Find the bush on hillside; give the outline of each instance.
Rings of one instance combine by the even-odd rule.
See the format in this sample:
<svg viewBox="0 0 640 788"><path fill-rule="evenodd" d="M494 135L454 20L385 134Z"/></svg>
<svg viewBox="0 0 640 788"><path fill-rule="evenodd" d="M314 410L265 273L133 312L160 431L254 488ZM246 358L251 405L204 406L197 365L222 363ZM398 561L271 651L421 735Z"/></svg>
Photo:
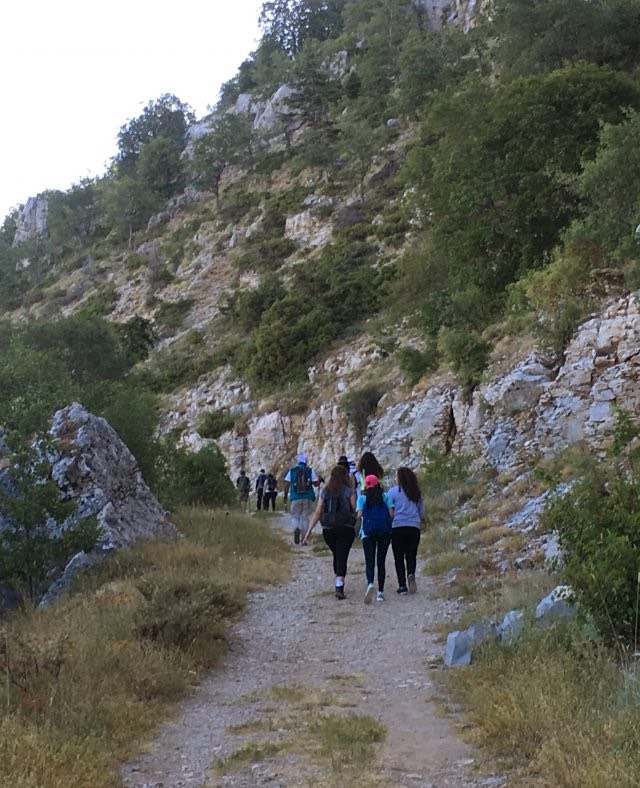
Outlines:
<svg viewBox="0 0 640 788"><path fill-rule="evenodd" d="M361 443L367 431L368 423L371 417L375 413L378 404L384 392L378 384L374 383L370 383L344 395L341 404L349 422L354 429L357 441Z"/></svg>
<svg viewBox="0 0 640 788"><path fill-rule="evenodd" d="M411 347L403 347L398 350L397 354L397 358L400 368L405 375L409 384L413 386L428 372L437 368L438 362L437 348L433 342L430 346L423 350Z"/></svg>
<svg viewBox="0 0 640 788"><path fill-rule="evenodd" d="M233 428L236 419L223 409L217 409L208 412L202 418L198 425L198 431L201 436L206 439L217 439L223 433Z"/></svg>
<svg viewBox="0 0 640 788"><path fill-rule="evenodd" d="M439 334L438 343L438 348L448 362L455 373L459 376L461 384L466 391L470 391L480 383L482 373L487 366L491 347L490 343L486 341L475 331L456 328L443 328Z"/></svg>
<svg viewBox="0 0 640 788"><path fill-rule="evenodd" d="M216 445L211 444L196 452L192 452L182 446L178 446L167 438L160 443L156 467L155 490L162 504L170 509L185 505L231 505L236 499L234 487L228 476L224 457Z"/></svg>
<svg viewBox="0 0 640 788"><path fill-rule="evenodd" d="M542 522L548 531L557 530L564 553L562 577L572 588L583 612L591 615L606 640L614 644L623 644L634 649L638 647L640 583L640 430L629 414L619 410L612 444L607 461L592 460L590 467L565 496L554 500L544 514Z"/></svg>

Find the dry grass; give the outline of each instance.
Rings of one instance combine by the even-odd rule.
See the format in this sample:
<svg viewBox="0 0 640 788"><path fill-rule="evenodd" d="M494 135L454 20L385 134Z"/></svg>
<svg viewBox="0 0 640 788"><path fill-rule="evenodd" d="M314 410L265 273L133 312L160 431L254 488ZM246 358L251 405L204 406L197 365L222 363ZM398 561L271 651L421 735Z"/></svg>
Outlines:
<svg viewBox="0 0 640 788"><path fill-rule="evenodd" d="M0 712L0 770L5 784L15 786L117 785L117 760L127 755L205 670L226 651L226 624L242 611L247 590L285 579L289 572L289 548L279 536L251 518L194 509L179 516L186 538L170 544L148 544L114 557L93 574L82 579L74 593L49 610L15 614L4 621L6 644L0 641L0 669L8 678L8 700Z"/></svg>
<svg viewBox="0 0 640 788"><path fill-rule="evenodd" d="M469 539L469 544L473 546L482 547L487 547L495 544L502 539L511 535L511 531L506 527L498 525L493 525L472 535Z"/></svg>
<svg viewBox="0 0 640 788"><path fill-rule="evenodd" d="M481 556L477 553L466 549L463 551L458 549L454 550L449 550L435 555L426 561L425 572L429 574L436 575L442 574L453 569L457 569L466 574L473 572L481 567L483 562Z"/></svg>
<svg viewBox="0 0 640 788"><path fill-rule="evenodd" d="M571 627L557 627L550 630L530 630L512 647L492 645L485 648L475 666L445 673L444 678L450 690L466 703L473 726L471 739L518 765L522 784L534 776L536 785L599 788L603 786L637 786L640 772L640 699L635 686L604 649L587 640Z"/></svg>

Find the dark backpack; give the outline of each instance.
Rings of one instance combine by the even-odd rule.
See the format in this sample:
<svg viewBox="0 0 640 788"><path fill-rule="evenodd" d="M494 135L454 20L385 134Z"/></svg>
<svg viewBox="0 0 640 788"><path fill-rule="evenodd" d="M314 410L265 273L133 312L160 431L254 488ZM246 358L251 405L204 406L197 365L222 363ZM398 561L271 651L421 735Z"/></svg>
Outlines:
<svg viewBox="0 0 640 788"><path fill-rule="evenodd" d="M249 478L245 476L238 478L238 488L241 493L249 493L251 484Z"/></svg>
<svg viewBox="0 0 640 788"><path fill-rule="evenodd" d="M276 489L277 485L277 480L272 474L268 474L266 478L265 486L266 492L272 492Z"/></svg>
<svg viewBox="0 0 640 788"><path fill-rule="evenodd" d="M297 495L306 496L311 488L311 469L307 467L296 466L291 469L292 486Z"/></svg>
<svg viewBox="0 0 640 788"><path fill-rule="evenodd" d="M345 505L343 494L332 494L326 493L323 497L323 507L320 522L323 528L330 528L347 525L351 523L351 507Z"/></svg>
<svg viewBox="0 0 640 788"><path fill-rule="evenodd" d="M383 502L375 504L369 504L368 502L364 504L363 513L363 518L362 531L365 536L376 534L390 534L392 529L392 522L387 505Z"/></svg>

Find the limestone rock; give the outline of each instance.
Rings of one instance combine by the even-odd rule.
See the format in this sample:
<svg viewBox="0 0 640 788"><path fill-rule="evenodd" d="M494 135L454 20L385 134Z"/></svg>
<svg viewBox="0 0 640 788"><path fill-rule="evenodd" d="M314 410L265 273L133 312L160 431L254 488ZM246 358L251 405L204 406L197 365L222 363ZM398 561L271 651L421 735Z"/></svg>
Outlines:
<svg viewBox="0 0 640 788"><path fill-rule="evenodd" d="M480 645L496 636L496 626L491 622L481 622L471 626L466 630L449 633L445 649L444 664L449 667L470 665L472 659L472 652L474 647Z"/></svg>
<svg viewBox="0 0 640 788"><path fill-rule="evenodd" d="M431 26L436 29L447 25L459 27L466 33L476 24L476 20L483 6L488 4L485 0L452 0L414 0L415 4L424 9Z"/></svg>
<svg viewBox="0 0 640 788"><path fill-rule="evenodd" d="M300 126L302 121L300 112L287 103L289 99L296 94L296 89L288 85L282 85L265 103L256 107L256 116L254 122L254 130L263 133L269 133L282 127L284 118L289 129L294 130Z"/></svg>
<svg viewBox="0 0 640 788"><path fill-rule="evenodd" d="M560 585L555 588L537 605L535 613L537 623L542 626L548 625L560 619L573 618L576 613L576 606L569 601L572 596L572 590L570 586L564 585Z"/></svg>
<svg viewBox="0 0 640 788"><path fill-rule="evenodd" d="M509 644L515 641L523 628L525 623L523 610L512 610L505 615L502 622L497 628L497 634L501 641Z"/></svg>
<svg viewBox="0 0 640 788"><path fill-rule="evenodd" d="M59 447L57 455L52 458L52 476L67 499L75 499L77 503L76 513L71 519L75 521L95 515L103 533L95 550L103 553L130 546L140 540L151 539L172 539L177 535L176 529L144 481L133 455L106 421L93 415L77 402L55 413L50 433Z"/></svg>
<svg viewBox="0 0 640 788"><path fill-rule="evenodd" d="M311 209L292 216L287 217L285 227L285 237L290 239L304 246L308 246L313 247L322 246L330 240L332 233L332 229L330 225L321 224L314 216Z"/></svg>
<svg viewBox="0 0 640 788"><path fill-rule="evenodd" d="M554 376L546 360L541 358L538 354L532 354L523 361L519 363L504 376L492 381L483 392L484 400L492 407L499 407L508 414L515 414L526 410L530 410L536 405L545 389L550 383Z"/></svg>
<svg viewBox="0 0 640 788"><path fill-rule="evenodd" d="M13 241L14 246L20 243L42 237L47 237L49 232L48 223L48 199L42 195L35 197L29 197L24 205L19 211L16 222L16 229Z"/></svg>

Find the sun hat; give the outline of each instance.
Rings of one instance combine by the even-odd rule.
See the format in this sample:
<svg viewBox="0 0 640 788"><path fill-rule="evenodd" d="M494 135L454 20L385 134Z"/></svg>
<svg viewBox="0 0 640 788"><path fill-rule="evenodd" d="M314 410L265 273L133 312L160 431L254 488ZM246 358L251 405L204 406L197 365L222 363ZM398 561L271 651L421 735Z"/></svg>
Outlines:
<svg viewBox="0 0 640 788"><path fill-rule="evenodd" d="M297 456L297 462L307 464L308 460L308 458L306 454L302 453Z"/></svg>
<svg viewBox="0 0 640 788"><path fill-rule="evenodd" d="M341 465L348 469L349 469L350 465L347 456L343 455L341 455L338 459L336 464Z"/></svg>
<svg viewBox="0 0 640 788"><path fill-rule="evenodd" d="M365 477L364 482L365 488L368 489L373 488L379 485L379 480L376 475L370 474Z"/></svg>

